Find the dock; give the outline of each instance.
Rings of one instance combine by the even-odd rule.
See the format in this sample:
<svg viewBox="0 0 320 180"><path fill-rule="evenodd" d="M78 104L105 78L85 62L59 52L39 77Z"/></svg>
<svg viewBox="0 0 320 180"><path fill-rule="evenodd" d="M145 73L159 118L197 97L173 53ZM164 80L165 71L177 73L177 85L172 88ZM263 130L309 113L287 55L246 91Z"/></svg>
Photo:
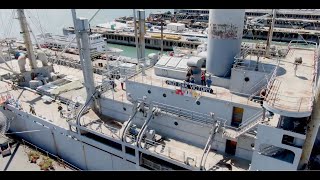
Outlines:
<svg viewBox="0 0 320 180"><path fill-rule="evenodd" d="M274 28L273 37L273 41L285 42L289 42L292 40L298 40L305 39L305 40L319 43L320 32L316 30L299 29L281 28ZM106 38L107 43L117 44L129 46L135 46L135 37L134 32L127 32L110 30L106 28L100 27L92 27L91 29L93 33L97 33L102 34L104 38ZM178 40L163 38L163 48L165 51L169 51L173 50L173 46L181 47L185 47L195 49L201 44L202 44L207 40L206 34L202 34L198 33L197 35L201 41L188 41L187 39L188 37L182 34L178 36L182 37ZM243 34L243 39L267 40L269 28L268 27L264 27L259 29L244 29ZM159 50L161 49L161 38L151 36L160 33L158 32L147 32L145 36L145 47L147 48ZM70 33L74 33L73 27L64 28L64 31ZM172 35L177 35L180 33L169 33ZM164 33L165 36L170 34Z"/></svg>

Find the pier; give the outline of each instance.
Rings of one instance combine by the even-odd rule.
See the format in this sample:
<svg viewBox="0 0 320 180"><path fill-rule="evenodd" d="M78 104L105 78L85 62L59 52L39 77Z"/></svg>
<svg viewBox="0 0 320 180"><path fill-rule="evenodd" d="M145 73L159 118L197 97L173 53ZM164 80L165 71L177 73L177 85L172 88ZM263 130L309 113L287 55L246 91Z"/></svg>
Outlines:
<svg viewBox="0 0 320 180"><path fill-rule="evenodd" d="M316 30L293 29L285 28L274 28L273 37L273 41L285 42L289 42L292 40L303 40L319 43L320 32ZM105 28L99 27L92 27L91 30L92 33L97 33L102 34L104 38L106 38L107 43L117 44L129 46L135 46L135 37L133 32L113 31ZM186 36L182 35L177 35L181 39L171 39L164 37L163 42L163 49L167 51L173 50L173 46L190 48L197 49L198 45L203 44L203 41L188 41ZM243 36L244 39L267 40L269 27L263 27L259 29L244 29ZM147 32L145 36L145 44L146 48L161 50L161 38L156 35L161 33L157 32ZM74 33L74 29L72 27L63 28L65 33ZM200 34L199 32L199 36L202 35L205 37L198 39L206 39L205 34ZM173 35L171 34L163 33L166 35ZM178 34L177 32L172 34Z"/></svg>
<svg viewBox="0 0 320 180"><path fill-rule="evenodd" d="M105 39L106 37L107 43L108 43L124 45L129 46L135 46L135 37L133 32L125 32L109 31L108 29L104 28L96 27L91 28L91 33L97 33L102 34ZM180 37L179 39L173 39L166 37L163 38L163 50L168 51L173 50L172 46L185 47L196 49L198 45L200 45L204 42L198 41L189 41L188 42L187 37L180 35L176 35ZM156 35L161 33L153 33L147 32L145 36L145 47L151 49L155 49L160 50L161 48L161 38L155 37ZM74 29L70 27L64 29L65 32L74 33ZM164 33L164 35L170 35L165 33Z"/></svg>

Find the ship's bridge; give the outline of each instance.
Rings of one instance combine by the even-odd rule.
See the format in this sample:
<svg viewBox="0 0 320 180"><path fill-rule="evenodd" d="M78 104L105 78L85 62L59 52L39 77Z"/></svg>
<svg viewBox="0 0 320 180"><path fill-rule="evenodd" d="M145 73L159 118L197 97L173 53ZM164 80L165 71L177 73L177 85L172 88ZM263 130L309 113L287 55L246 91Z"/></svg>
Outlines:
<svg viewBox="0 0 320 180"><path fill-rule="evenodd" d="M313 103L314 91L315 84L317 76L318 67L318 48L316 44L316 48L311 48L309 43L308 47L304 46L301 46L301 42L298 41L294 42L290 42L288 46L288 53L283 59L279 59L279 65L278 69L284 70L279 74L279 70L274 72L271 77L266 88L266 96L263 105L266 109L273 112L284 116L291 117L307 117L311 115ZM300 63L296 60L300 58Z"/></svg>

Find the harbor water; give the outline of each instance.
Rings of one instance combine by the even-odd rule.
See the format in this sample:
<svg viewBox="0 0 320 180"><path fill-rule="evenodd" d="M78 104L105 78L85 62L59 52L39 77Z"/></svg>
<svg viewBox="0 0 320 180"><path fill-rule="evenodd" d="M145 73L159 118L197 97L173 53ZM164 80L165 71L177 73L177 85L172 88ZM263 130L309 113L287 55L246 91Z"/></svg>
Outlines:
<svg viewBox="0 0 320 180"><path fill-rule="evenodd" d="M32 30L35 35L48 32L54 34L62 35L63 33L62 29L65 27L73 26L73 22L70 9L25 9L25 13ZM0 9L0 26L2 27L0 30L0 39L5 38L17 38L18 40L22 40L22 36L20 33L20 27L17 17L16 11L12 9ZM117 18L125 16L133 16L133 9L101 9L92 20L90 24L92 26L112 21ZM123 50L124 51L120 54L124 56L136 57L136 49L135 47L112 44L109 44L110 47L115 47ZM77 13L77 17L84 17L90 19L97 11L97 9L80 9L76 11ZM150 13L161 12L166 12L168 11L173 12L173 9L146 9L146 18ZM146 49L146 55L159 52L159 50Z"/></svg>

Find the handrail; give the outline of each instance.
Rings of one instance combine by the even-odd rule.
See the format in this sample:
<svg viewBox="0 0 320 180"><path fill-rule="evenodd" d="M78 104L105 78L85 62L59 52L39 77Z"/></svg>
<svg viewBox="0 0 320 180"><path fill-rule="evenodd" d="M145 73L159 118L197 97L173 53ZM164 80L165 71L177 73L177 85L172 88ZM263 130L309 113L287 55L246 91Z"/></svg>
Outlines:
<svg viewBox="0 0 320 180"><path fill-rule="evenodd" d="M215 123L211 130L210 129L209 137L205 146L203 150L203 153L201 157L200 164L200 169L205 169L206 160L209 153L211 149L212 143L213 140L215 135L219 129L220 125L220 122L219 124L216 120L217 124Z"/></svg>
<svg viewBox="0 0 320 180"><path fill-rule="evenodd" d="M239 126L239 129L241 129L247 125L261 117L263 114L263 110L261 111L259 111L254 115L249 118L248 119L248 120L243 123L242 122Z"/></svg>
<svg viewBox="0 0 320 180"><path fill-rule="evenodd" d="M226 125L226 121L222 124L224 124L223 127L225 127L229 129L232 129L237 132L236 133L234 137L235 138L242 134L242 133L248 131L246 130L250 130L252 127L256 126L254 125L250 127L248 128L250 129L246 128L254 123L254 122L258 122L257 123L261 121L263 116L264 111L262 110L263 111L259 111L255 114L249 118L243 123L239 125L241 126L237 127L233 127L228 125Z"/></svg>
<svg viewBox="0 0 320 180"><path fill-rule="evenodd" d="M185 109L172 106L157 102L153 102L153 104L158 106L162 111L168 112L179 116L183 116L192 120L196 120L195 121L207 124L212 124L212 119L210 115L199 113Z"/></svg>
<svg viewBox="0 0 320 180"><path fill-rule="evenodd" d="M121 137L121 140L124 142L126 142L125 136L127 132L131 125L132 121L137 113L139 108L140 108L140 104L135 103L133 107L133 113L129 118L127 123L123 130Z"/></svg>
<svg viewBox="0 0 320 180"><path fill-rule="evenodd" d="M144 135L146 130L148 126L151 121L151 120L155 115L156 112L160 110L160 109L157 108L152 106L152 103L151 106L149 108L149 113L152 113L148 116L150 117L147 117L140 130L139 134L137 136L137 146L140 147L141 147L141 143L143 136Z"/></svg>

